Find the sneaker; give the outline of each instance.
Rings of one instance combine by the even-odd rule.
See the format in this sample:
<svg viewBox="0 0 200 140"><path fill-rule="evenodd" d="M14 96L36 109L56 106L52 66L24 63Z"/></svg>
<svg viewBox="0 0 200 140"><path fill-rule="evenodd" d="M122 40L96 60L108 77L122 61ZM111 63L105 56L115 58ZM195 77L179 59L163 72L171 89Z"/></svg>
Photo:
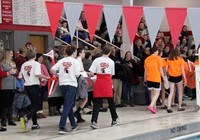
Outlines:
<svg viewBox="0 0 200 140"><path fill-rule="evenodd" d="M117 118L116 121L112 121L111 125L112 127L117 126L119 122L119 118Z"/></svg>
<svg viewBox="0 0 200 140"><path fill-rule="evenodd" d="M64 135L69 133L67 129L60 128L58 134L60 135Z"/></svg>
<svg viewBox="0 0 200 140"><path fill-rule="evenodd" d="M156 111L154 112L158 112L158 109L154 107L152 108Z"/></svg>
<svg viewBox="0 0 200 140"><path fill-rule="evenodd" d="M8 123L8 125L14 126L18 125L12 120L9 120Z"/></svg>
<svg viewBox="0 0 200 140"><path fill-rule="evenodd" d="M28 122L27 118L23 117L21 117L20 120L21 125L21 129L24 131L26 131L26 123Z"/></svg>
<svg viewBox="0 0 200 140"><path fill-rule="evenodd" d="M81 118L79 118L78 120L77 118L77 123L81 123L85 122L85 120Z"/></svg>
<svg viewBox="0 0 200 140"><path fill-rule="evenodd" d="M167 108L167 112L170 113L172 113L173 112L171 108Z"/></svg>
<svg viewBox="0 0 200 140"><path fill-rule="evenodd" d="M178 111L185 111L185 108L178 108Z"/></svg>
<svg viewBox="0 0 200 140"><path fill-rule="evenodd" d="M154 114L156 113L156 112L153 107L149 106L147 107L150 112Z"/></svg>
<svg viewBox="0 0 200 140"><path fill-rule="evenodd" d="M4 132L8 130L7 129L2 127L0 127L0 132Z"/></svg>
<svg viewBox="0 0 200 140"><path fill-rule="evenodd" d="M81 119L81 117L80 113L76 112L74 112L74 115L77 120Z"/></svg>
<svg viewBox="0 0 200 140"><path fill-rule="evenodd" d="M6 122L7 124L6 119L2 119L1 122L1 126L6 127L7 126Z"/></svg>
<svg viewBox="0 0 200 140"><path fill-rule="evenodd" d="M72 131L76 131L79 127L77 123L76 125L72 127Z"/></svg>
<svg viewBox="0 0 200 140"><path fill-rule="evenodd" d="M40 129L40 127L37 123L37 125L32 125L31 129L33 130Z"/></svg>
<svg viewBox="0 0 200 140"><path fill-rule="evenodd" d="M91 126L90 127L94 129L98 129L99 128L97 124L98 123L92 122Z"/></svg>

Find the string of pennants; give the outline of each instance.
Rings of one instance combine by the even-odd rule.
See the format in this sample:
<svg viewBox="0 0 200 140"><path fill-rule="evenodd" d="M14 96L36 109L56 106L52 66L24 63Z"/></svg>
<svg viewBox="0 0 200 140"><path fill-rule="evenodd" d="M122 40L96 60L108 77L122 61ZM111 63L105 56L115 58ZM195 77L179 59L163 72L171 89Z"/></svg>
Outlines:
<svg viewBox="0 0 200 140"><path fill-rule="evenodd" d="M106 22L109 36L111 42L114 37L115 32L119 21L123 15L126 23L127 30L129 37L130 43L131 45L133 41L137 30L138 25L143 14L143 12L146 19L150 40L153 45L158 31L165 13L166 15L169 27L171 33L172 41L175 48L178 41L179 36L186 17L188 15L189 20L192 31L196 47L200 44L200 8L175 8L153 7L130 6L112 5L103 5L85 4L81 3L61 2L56 2L46 1L46 6L48 14L52 32L54 38L63 9L66 15L69 27L69 31L73 38L73 33L75 32L76 28L82 10L84 10L88 26L88 30L90 35L91 40L93 39L95 31L97 27L100 17L103 11L105 18Z"/></svg>

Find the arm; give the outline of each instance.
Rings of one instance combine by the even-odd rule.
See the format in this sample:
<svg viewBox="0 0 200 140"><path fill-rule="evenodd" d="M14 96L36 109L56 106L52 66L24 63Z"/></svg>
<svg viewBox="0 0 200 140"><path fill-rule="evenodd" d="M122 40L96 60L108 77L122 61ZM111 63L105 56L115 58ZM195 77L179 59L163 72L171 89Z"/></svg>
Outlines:
<svg viewBox="0 0 200 140"><path fill-rule="evenodd" d="M144 78L143 85L146 86L147 86L147 85L146 81L147 83L146 76L146 69L145 67L144 74Z"/></svg>
<svg viewBox="0 0 200 140"><path fill-rule="evenodd" d="M187 84L187 81L184 69L184 66L181 66L182 74L182 75L184 79L183 82L184 80L184 84Z"/></svg>
<svg viewBox="0 0 200 140"><path fill-rule="evenodd" d="M161 66L159 69L162 77L165 82L165 79L163 69Z"/></svg>
<svg viewBox="0 0 200 140"><path fill-rule="evenodd" d="M50 73L56 76L57 78L58 76L58 75L56 71L56 69L55 71L52 67L50 70Z"/></svg>

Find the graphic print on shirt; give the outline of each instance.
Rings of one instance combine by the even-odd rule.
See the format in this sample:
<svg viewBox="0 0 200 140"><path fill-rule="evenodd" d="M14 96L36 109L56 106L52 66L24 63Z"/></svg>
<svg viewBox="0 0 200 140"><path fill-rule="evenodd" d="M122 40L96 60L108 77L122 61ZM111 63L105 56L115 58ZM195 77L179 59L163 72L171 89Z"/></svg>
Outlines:
<svg viewBox="0 0 200 140"><path fill-rule="evenodd" d="M67 74L69 71L68 70L72 65L72 63L70 62L63 62L62 64L64 68L64 70Z"/></svg>
<svg viewBox="0 0 200 140"><path fill-rule="evenodd" d="M27 75L30 76L30 72L32 68L32 66L30 65L26 66L25 65L24 69Z"/></svg>
<svg viewBox="0 0 200 140"><path fill-rule="evenodd" d="M109 67L109 63L101 62L100 65L102 73L105 73L105 69Z"/></svg>

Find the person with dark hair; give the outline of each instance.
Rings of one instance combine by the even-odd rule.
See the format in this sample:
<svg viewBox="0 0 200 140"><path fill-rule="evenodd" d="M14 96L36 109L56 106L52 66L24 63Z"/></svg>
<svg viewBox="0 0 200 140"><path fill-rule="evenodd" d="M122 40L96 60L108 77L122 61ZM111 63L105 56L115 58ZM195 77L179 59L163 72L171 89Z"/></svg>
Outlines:
<svg viewBox="0 0 200 140"><path fill-rule="evenodd" d="M182 57L180 57L180 51L178 47L174 48L176 49L172 49L170 54L167 60L167 66L166 70L169 76L168 80L169 80L170 89L170 93L168 97L168 106L167 111L168 113L172 113L171 105L173 94L175 94L174 89L175 91L175 86L177 86L179 98L178 96L178 111L185 111L185 109L180 106L182 106L183 90L183 83L186 87L187 81L184 69L184 65L185 63Z"/></svg>
<svg viewBox="0 0 200 140"><path fill-rule="evenodd" d="M85 58L82 60L84 69L86 72L89 72L89 69L92 63L92 56L90 52L86 52L85 54Z"/></svg>
<svg viewBox="0 0 200 140"><path fill-rule="evenodd" d="M80 94L79 97L75 98L78 100L77 103L76 107L77 109L74 113L74 114L77 119L77 123L81 123L86 121L82 118L82 117L80 113L81 109L82 111L84 107L85 106L88 100L88 94L87 92L82 94L85 94L81 96ZM77 58L79 66L80 68L80 72L82 72L80 73L85 72L83 65L82 60L85 56L85 50L82 48L78 48L77 51L77 56L76 60ZM82 75L83 77L83 79L87 78L83 76L85 76L86 75ZM78 92L78 88L82 85L78 85L77 90ZM80 76L78 79L79 82L80 78ZM78 98L80 99L77 99Z"/></svg>
<svg viewBox="0 0 200 140"><path fill-rule="evenodd" d="M102 99L105 98L108 100L109 107L112 119L111 126L116 126L118 123L118 114L117 116L115 105L114 106L112 83L112 75L116 74L115 73L115 66L113 60L110 59L109 56L111 52L111 46L106 44L107 45L104 45L102 50L103 52L103 56L95 59L92 64L89 70L91 73L90 72L91 77L95 73L97 74L97 78L95 83L94 86L93 95L94 99L93 100L94 104L91 122L91 128L95 129L99 128L97 124L98 117L100 108L101 107Z"/></svg>
<svg viewBox="0 0 200 140"><path fill-rule="evenodd" d="M26 62L27 61L26 56L27 52L27 48L26 47L22 47L20 48L19 49L19 54L16 59L15 61L16 63L17 70L20 71L22 64Z"/></svg>
<svg viewBox="0 0 200 140"><path fill-rule="evenodd" d="M47 79L51 78L43 75L42 75L41 71L41 67L40 63L35 61L36 55L36 54L33 50L29 50L27 53L27 55L28 61L23 64L20 72L19 77L20 79L24 78L25 82L24 84L25 88L25 90L31 102L31 104L28 109L29 109L29 111L26 116L20 118L21 125L21 129L24 131L26 131L26 125L31 118L32 118L32 120L33 124L31 128L32 130L36 129L40 129L40 127L37 121L37 111L40 110L40 93L41 91L39 86L40 84L39 78L43 79Z"/></svg>
<svg viewBox="0 0 200 140"><path fill-rule="evenodd" d="M32 50L33 48L33 44L31 42L27 42L25 45L25 46L27 49L28 50Z"/></svg>
<svg viewBox="0 0 200 140"><path fill-rule="evenodd" d="M60 30L60 38L64 41L70 44L71 42L71 37L69 33L67 32L69 32L68 29L68 25L67 21L62 21L61 24L62 26Z"/></svg>
<svg viewBox="0 0 200 140"><path fill-rule="evenodd" d="M73 109L74 104L75 100L76 90L78 84L77 83L77 78L80 74L80 67L78 66L78 62L75 58L77 54L77 51L75 46L70 46L66 48L66 51L67 57L63 58L56 63L51 69L51 73L59 77L59 85L61 89L62 93L64 97L63 111L62 112L59 125L59 131L58 133L62 135L63 134L67 134L68 132L68 130L66 128L66 122L68 116L72 127L71 129L75 131L78 127L77 123L75 121ZM59 70L59 73L56 72Z"/></svg>
<svg viewBox="0 0 200 140"><path fill-rule="evenodd" d="M160 56L162 52L161 48L153 46L155 47L152 48L153 54L148 57L145 59L144 68L145 68L144 75L144 85L147 86L151 93L151 102L149 106L148 105L148 110L152 113L154 114L157 113L156 102L159 96L161 88L161 75L165 83L166 80L164 76L163 67L163 62Z"/></svg>
<svg viewBox="0 0 200 140"><path fill-rule="evenodd" d="M78 37L88 42L90 41L88 32L84 31L88 29L87 23L85 15L85 12L83 11L81 11L80 17L77 25L78 35ZM85 44L83 43L83 45L87 45Z"/></svg>
<svg viewBox="0 0 200 140"><path fill-rule="evenodd" d="M46 87L48 80L44 79L40 79L41 92L40 99L41 103L40 105L40 109L37 113L37 117L40 118L46 118L46 116L43 112L43 102L45 95L46 92L47 94L47 85ZM41 65L41 74L45 76L50 77L50 76L46 67L43 63L44 60L43 55L44 54L38 53L36 55L36 61L40 63Z"/></svg>

